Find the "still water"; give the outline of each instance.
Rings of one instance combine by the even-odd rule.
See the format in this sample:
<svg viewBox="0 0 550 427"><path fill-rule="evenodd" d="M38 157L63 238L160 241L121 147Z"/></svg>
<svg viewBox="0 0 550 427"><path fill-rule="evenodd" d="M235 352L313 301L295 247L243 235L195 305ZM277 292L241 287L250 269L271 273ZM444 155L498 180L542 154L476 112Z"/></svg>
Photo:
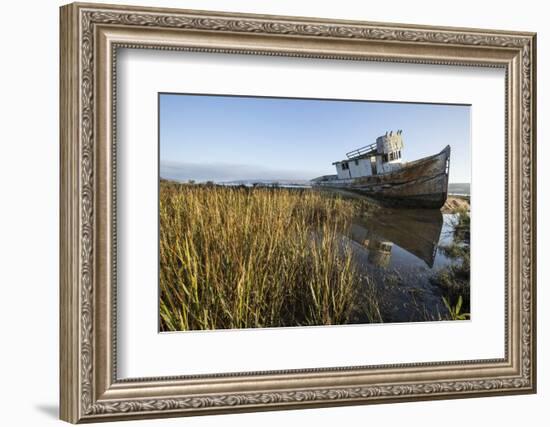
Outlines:
<svg viewBox="0 0 550 427"><path fill-rule="evenodd" d="M365 219L357 219L352 226L349 237L352 247L356 264L360 271L366 272L369 278L368 286L373 287L378 297L381 312L384 322L406 322L440 320L447 311L443 302L441 289L434 284L434 279L441 270L460 261L449 257L443 249L453 243L457 214L443 214L437 210L399 210L385 209Z"/></svg>

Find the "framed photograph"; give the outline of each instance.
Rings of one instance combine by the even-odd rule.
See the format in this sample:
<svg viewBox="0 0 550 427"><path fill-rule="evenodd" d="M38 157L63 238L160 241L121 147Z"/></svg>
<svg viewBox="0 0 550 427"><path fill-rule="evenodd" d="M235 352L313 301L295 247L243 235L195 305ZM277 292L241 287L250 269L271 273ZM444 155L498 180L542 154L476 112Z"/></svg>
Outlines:
<svg viewBox="0 0 550 427"><path fill-rule="evenodd" d="M536 276L536 130L535 126L536 36L530 33L88 4L73 4L61 7L61 213L60 354L61 418L71 423L526 393L536 392L535 280Z"/></svg>

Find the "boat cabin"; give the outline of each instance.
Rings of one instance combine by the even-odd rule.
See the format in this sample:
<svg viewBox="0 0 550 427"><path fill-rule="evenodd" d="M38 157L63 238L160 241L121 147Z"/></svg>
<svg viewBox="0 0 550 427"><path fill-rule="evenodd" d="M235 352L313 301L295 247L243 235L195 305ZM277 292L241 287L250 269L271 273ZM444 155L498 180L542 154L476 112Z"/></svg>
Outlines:
<svg viewBox="0 0 550 427"><path fill-rule="evenodd" d="M332 163L336 167L338 179L349 179L386 173L399 169L402 165L402 151L403 147L402 130L395 132L391 131L377 138L375 143L351 151L346 153L347 159Z"/></svg>

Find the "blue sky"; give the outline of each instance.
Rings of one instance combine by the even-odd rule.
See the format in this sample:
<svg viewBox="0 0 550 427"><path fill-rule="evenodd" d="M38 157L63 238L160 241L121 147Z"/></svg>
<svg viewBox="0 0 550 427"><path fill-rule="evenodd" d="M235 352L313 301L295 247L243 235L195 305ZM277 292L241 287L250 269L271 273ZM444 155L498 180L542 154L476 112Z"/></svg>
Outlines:
<svg viewBox="0 0 550 427"><path fill-rule="evenodd" d="M273 180L308 180L321 175L336 173L332 162L343 159L348 151L375 142L376 138L388 131L402 129L404 141L403 157L406 162L437 153L447 145L451 145L450 182L470 182L470 106L457 105L396 103L364 101L323 100L172 94L160 94L160 177L184 181L191 179L198 181Z"/></svg>

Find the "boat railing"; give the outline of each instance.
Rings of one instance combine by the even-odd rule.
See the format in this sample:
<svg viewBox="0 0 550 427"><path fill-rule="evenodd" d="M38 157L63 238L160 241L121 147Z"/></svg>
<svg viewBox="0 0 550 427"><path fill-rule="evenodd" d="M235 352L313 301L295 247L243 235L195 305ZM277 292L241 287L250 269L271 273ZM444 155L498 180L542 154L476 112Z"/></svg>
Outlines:
<svg viewBox="0 0 550 427"><path fill-rule="evenodd" d="M372 144L353 150L347 153L346 154L347 158L350 159L369 153L375 153L377 150L377 145L376 143L372 143Z"/></svg>

